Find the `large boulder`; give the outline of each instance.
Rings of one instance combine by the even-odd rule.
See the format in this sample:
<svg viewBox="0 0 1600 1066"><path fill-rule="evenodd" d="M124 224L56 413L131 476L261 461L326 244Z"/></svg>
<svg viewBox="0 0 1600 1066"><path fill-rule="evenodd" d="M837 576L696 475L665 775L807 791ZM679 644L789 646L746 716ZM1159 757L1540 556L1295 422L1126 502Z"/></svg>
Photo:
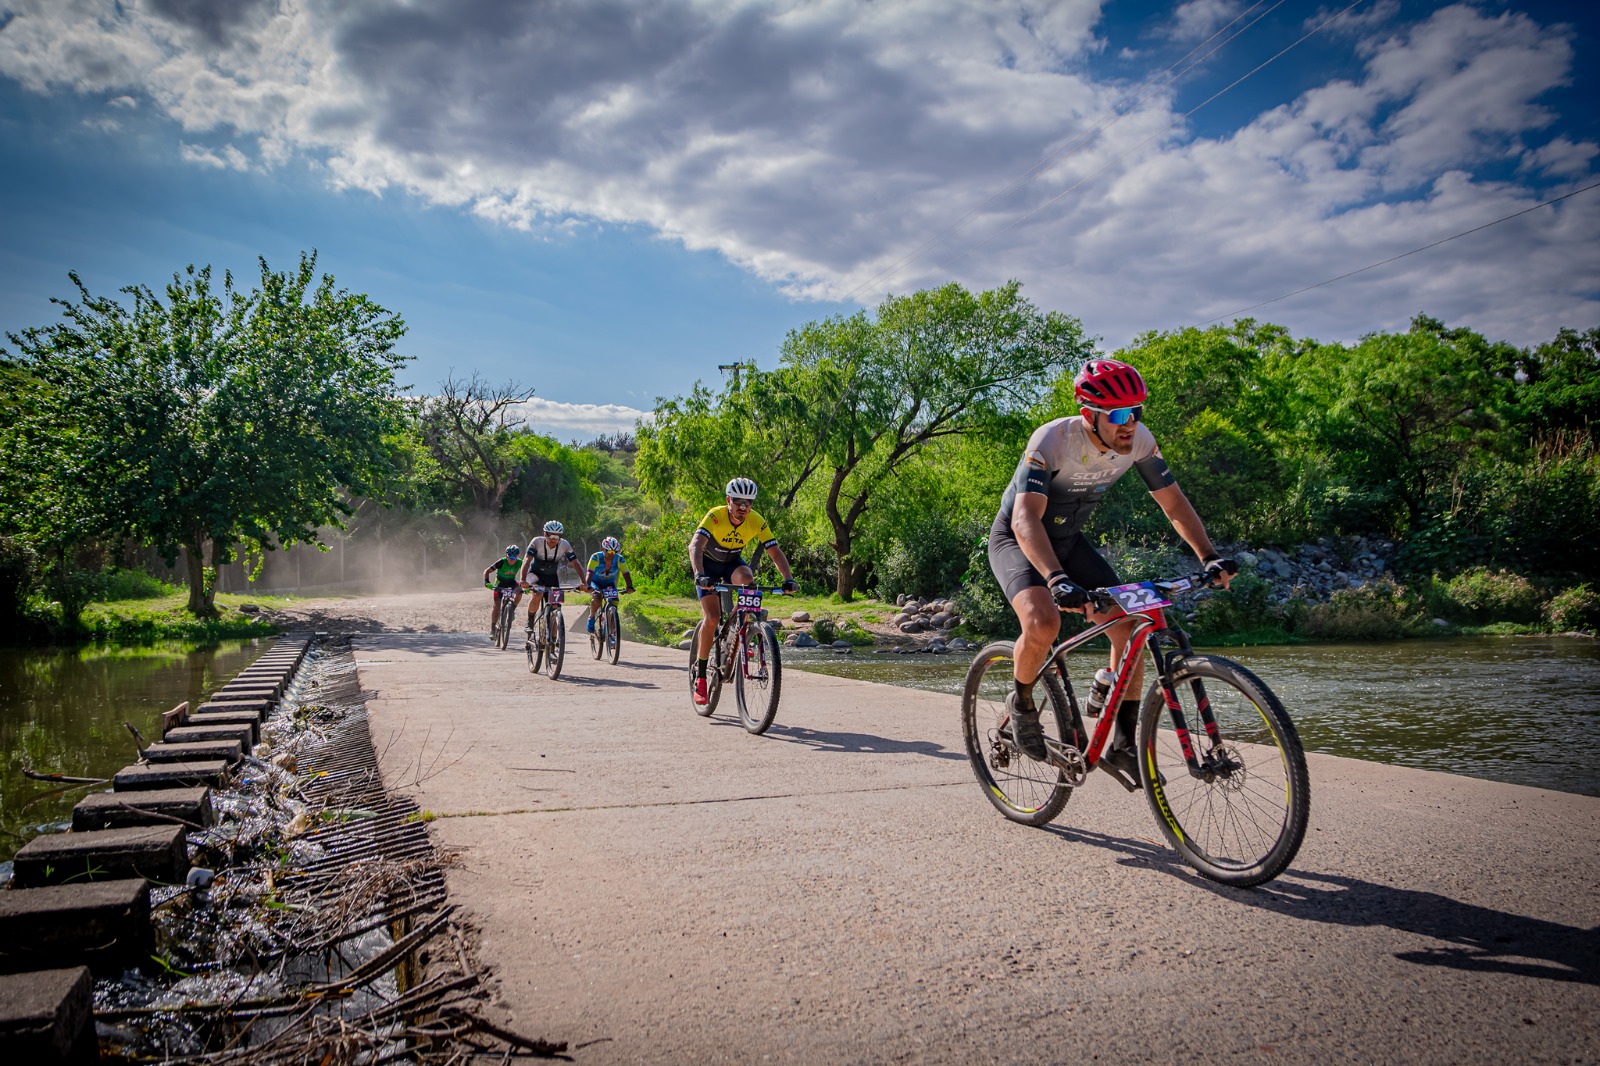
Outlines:
<svg viewBox="0 0 1600 1066"><path fill-rule="evenodd" d="M819 643L807 633L800 633L795 635L792 642L794 647L801 648L811 648L818 647Z"/></svg>
<svg viewBox="0 0 1600 1066"><path fill-rule="evenodd" d="M933 627L941 629L947 629L952 627L956 622L955 616L947 611L943 611L935 615L931 618L930 623Z"/></svg>
<svg viewBox="0 0 1600 1066"><path fill-rule="evenodd" d="M805 623L811 620L809 612L802 610L797 610L791 614L791 621L798 623Z"/></svg>
<svg viewBox="0 0 1600 1066"><path fill-rule="evenodd" d="M910 620L898 626L903 633L914 634L924 632L927 627L921 620Z"/></svg>

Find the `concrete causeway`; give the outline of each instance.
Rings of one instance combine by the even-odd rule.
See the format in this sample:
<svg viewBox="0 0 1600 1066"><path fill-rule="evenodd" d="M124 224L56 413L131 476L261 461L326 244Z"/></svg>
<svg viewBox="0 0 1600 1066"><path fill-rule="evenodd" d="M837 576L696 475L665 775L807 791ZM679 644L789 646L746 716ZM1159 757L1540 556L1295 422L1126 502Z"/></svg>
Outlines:
<svg viewBox="0 0 1600 1066"><path fill-rule="evenodd" d="M386 782L438 815L431 832L458 860L448 868L450 893L480 933L475 954L493 970L491 1013L524 1034L569 1042L576 1063L974 1063L1169 1062L1600 1063L1600 799L1312 754L1312 824L1298 859L1281 879L1254 891L1223 888L1192 874L1163 843L1144 800L1096 773L1048 830L1007 823L980 794L961 747L957 698L787 670L776 725L762 738L739 726L730 693L710 720L691 713L683 653L627 643L618 667L592 660L575 609L562 679L530 675L521 651L493 649L484 635L384 634L357 637L355 654Z"/></svg>

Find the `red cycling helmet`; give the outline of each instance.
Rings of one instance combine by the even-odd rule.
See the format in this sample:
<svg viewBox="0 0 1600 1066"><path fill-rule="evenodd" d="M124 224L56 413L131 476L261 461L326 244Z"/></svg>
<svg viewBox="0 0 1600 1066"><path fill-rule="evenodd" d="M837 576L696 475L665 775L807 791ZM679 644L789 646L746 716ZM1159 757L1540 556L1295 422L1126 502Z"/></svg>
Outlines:
<svg viewBox="0 0 1600 1066"><path fill-rule="evenodd" d="M1147 397L1147 387L1141 375L1131 365L1113 359L1094 359L1086 363L1074 379L1074 395L1082 404L1098 408L1114 408L1143 404Z"/></svg>

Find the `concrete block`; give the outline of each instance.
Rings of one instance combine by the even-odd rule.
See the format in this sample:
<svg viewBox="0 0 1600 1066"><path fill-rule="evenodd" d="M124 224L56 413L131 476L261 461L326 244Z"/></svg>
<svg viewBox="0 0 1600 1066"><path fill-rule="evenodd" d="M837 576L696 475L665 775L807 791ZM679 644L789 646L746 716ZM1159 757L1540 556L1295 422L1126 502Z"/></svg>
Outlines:
<svg viewBox="0 0 1600 1066"><path fill-rule="evenodd" d="M96 974L112 976L146 961L152 947L149 882L136 878L0 892L0 972L14 972L49 967L88 965Z"/></svg>
<svg viewBox="0 0 1600 1066"><path fill-rule="evenodd" d="M15 854L14 881L22 887L140 877L172 884L183 883L189 869L184 826L170 825L99 830L94 832L51 834L34 838Z"/></svg>
<svg viewBox="0 0 1600 1066"><path fill-rule="evenodd" d="M253 723L221 723L207 724L199 723L181 726L168 730L162 738L165 743L192 743L196 742L237 740L243 749L253 745L257 726Z"/></svg>
<svg viewBox="0 0 1600 1066"><path fill-rule="evenodd" d="M250 744L255 744L259 739L259 731L260 715L252 711L230 711L219 710L199 714L191 715L185 728L210 728L214 726L248 725L251 730Z"/></svg>
<svg viewBox="0 0 1600 1066"><path fill-rule="evenodd" d="M229 684L212 694L211 701L216 701L230 698L264 700L275 702L279 694L277 686L251 684L243 685L235 685Z"/></svg>
<svg viewBox="0 0 1600 1066"><path fill-rule="evenodd" d="M227 699L209 701L199 705L189 716L191 722L195 717L212 712L252 712L258 721L266 716L272 705L270 701L263 699Z"/></svg>
<svg viewBox="0 0 1600 1066"><path fill-rule="evenodd" d="M196 742L163 742L148 745L143 751L144 758L151 763L159 764L216 760L222 760L230 766L237 764L242 756L241 746L238 740L215 740Z"/></svg>
<svg viewBox="0 0 1600 1066"><path fill-rule="evenodd" d="M141 791L200 786L220 787L224 782L230 765L221 759L212 761L132 765L118 771L113 778L113 787L116 792Z"/></svg>
<svg viewBox="0 0 1600 1066"><path fill-rule="evenodd" d="M92 793L79 802L73 810L72 829L77 832L145 825L169 825L174 823L150 816L146 813L171 816L199 825L209 827L215 823L210 787L197 787L100 793Z"/></svg>
<svg viewBox="0 0 1600 1066"><path fill-rule="evenodd" d="M92 1016L92 978L88 967L76 967L0 976L0 1061L31 1065L97 1063L98 1047Z"/></svg>

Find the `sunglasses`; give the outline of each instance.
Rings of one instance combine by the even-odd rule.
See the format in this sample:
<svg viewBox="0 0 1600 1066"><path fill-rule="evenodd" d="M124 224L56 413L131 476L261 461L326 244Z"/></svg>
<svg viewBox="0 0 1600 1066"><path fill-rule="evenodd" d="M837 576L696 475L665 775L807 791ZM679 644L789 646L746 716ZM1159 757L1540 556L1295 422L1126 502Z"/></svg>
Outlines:
<svg viewBox="0 0 1600 1066"><path fill-rule="evenodd" d="M1094 407L1088 407L1087 409L1106 416L1113 425L1124 425L1129 423L1142 421L1143 404L1134 406L1112 409L1105 409Z"/></svg>

